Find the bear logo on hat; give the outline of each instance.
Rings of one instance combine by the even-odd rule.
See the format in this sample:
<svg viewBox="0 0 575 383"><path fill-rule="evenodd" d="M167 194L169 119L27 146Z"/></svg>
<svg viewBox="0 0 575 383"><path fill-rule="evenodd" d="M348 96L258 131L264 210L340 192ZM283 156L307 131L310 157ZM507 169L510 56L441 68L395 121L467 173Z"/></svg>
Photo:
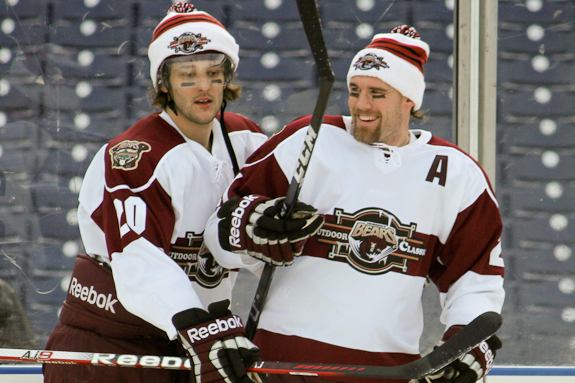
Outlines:
<svg viewBox="0 0 575 383"><path fill-rule="evenodd" d="M355 68L362 70L368 70L374 68L377 70L381 68L389 68L388 64L384 60L382 57L379 57L372 53L368 53L358 59L354 65Z"/></svg>
<svg viewBox="0 0 575 383"><path fill-rule="evenodd" d="M169 48L174 49L175 53L183 52L184 53L192 53L198 50L203 49L203 46L211 41L205 37L202 37L201 34L195 34L190 32L186 32L178 37L174 37L174 40L170 43Z"/></svg>

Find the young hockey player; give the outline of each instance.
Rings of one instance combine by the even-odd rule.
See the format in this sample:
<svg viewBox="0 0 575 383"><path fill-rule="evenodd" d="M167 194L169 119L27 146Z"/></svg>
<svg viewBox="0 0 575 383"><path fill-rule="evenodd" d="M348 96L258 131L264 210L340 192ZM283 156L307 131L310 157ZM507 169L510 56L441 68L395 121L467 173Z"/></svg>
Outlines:
<svg viewBox="0 0 575 383"><path fill-rule="evenodd" d="M78 256L58 324L49 339L47 348L57 350L143 355L189 356L193 362L192 371L52 365L44 366L44 378L46 383L110 382L250 382L244 367L259 359L257 347L244 337L244 328L239 317L231 313L228 306L237 271L220 267L202 243L206 221L215 209L225 189L234 177L234 167L242 166L249 155L267 139L256 123L238 114L224 113L226 102L239 99L241 88L230 83L238 66L238 45L221 23L209 14L196 10L189 3L178 3L170 8L166 16L155 29L149 49L150 73L154 87L153 105L164 110L145 117L102 147L93 160L85 176L79 198L78 220L86 255Z"/></svg>
<svg viewBox="0 0 575 383"><path fill-rule="evenodd" d="M480 165L456 146L434 136L426 130L409 130L410 118L423 118L421 108L425 86L423 69L429 54L429 47L412 27L401 26L388 33L375 35L371 43L353 58L347 76L350 116L325 116L298 200L307 205L309 232L315 232L322 218L326 221L316 234L307 239L293 238L278 217L278 207L286 193L305 139L310 116L297 119L263 145L243 168L224 196L222 206L210 219L205 234L206 243L221 264L228 268L242 267L256 269L265 262L280 266L275 272L254 340L264 360L390 366L405 364L420 358L419 341L423 328L421 297L427 280L433 281L439 288L442 308L441 321L446 327L444 341L483 312L501 312L504 296L503 281L504 269L500 241L502 223L495 195ZM495 336L440 373L425 379L439 383L474 383L489 370L501 341ZM316 377L269 375L269 382L320 382ZM402 382L398 380L361 379L366 382ZM295 246L279 246L278 237ZM343 382L355 380L332 378Z"/></svg>

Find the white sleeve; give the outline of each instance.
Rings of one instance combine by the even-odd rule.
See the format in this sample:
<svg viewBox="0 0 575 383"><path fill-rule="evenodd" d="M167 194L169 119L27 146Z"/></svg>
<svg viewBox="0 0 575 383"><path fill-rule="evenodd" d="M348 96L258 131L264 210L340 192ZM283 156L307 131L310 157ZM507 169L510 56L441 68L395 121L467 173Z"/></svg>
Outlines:
<svg viewBox="0 0 575 383"><path fill-rule="evenodd" d="M142 237L126 246L119 257L116 252L112 254L111 266L118 298L126 310L159 328L165 331L170 339L176 339L177 331L171 321L174 314L195 307L203 307L198 296L191 287L189 279L178 265L161 250Z"/></svg>
<svg viewBox="0 0 575 383"><path fill-rule="evenodd" d="M440 319L441 323L445 324L447 328L454 325L466 325L482 313L490 311L501 313L502 308L505 296L505 292L503 286L503 278L498 275L483 275L468 271L451 286L447 293L440 293L440 300L443 310Z"/></svg>

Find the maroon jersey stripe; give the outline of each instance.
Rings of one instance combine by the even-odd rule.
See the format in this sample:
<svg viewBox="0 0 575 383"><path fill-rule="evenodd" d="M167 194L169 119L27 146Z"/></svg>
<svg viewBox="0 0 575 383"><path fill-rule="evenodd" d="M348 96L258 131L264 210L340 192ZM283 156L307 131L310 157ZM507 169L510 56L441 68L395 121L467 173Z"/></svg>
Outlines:
<svg viewBox="0 0 575 383"><path fill-rule="evenodd" d="M265 360L276 360L288 362L298 362L304 360L309 363L340 364L349 364L383 366L392 366L404 364L419 359L420 355L386 352L373 352L351 349L317 341L293 335L289 336L259 328L253 341L260 349L260 356ZM351 383L360 381L364 383L405 383L405 380L390 379L354 378L337 377L337 382ZM277 348L278 343L282 345L281 349ZM327 381L332 379L325 377Z"/></svg>

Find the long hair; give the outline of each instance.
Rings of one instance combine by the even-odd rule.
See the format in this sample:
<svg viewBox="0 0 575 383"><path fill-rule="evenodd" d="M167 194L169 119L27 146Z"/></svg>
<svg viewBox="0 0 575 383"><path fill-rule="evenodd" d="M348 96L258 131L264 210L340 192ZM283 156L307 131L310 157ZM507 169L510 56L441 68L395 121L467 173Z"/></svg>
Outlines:
<svg viewBox="0 0 575 383"><path fill-rule="evenodd" d="M419 110L414 111L412 107L411 114L411 119L422 120L426 117L423 111Z"/></svg>

